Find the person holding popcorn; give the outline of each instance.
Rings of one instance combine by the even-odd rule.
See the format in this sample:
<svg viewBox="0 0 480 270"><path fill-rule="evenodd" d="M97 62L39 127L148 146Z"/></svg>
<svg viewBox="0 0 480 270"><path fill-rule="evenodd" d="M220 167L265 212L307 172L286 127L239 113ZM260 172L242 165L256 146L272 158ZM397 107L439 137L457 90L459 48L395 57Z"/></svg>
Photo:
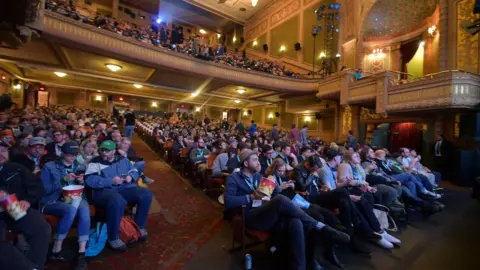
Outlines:
<svg viewBox="0 0 480 270"><path fill-rule="evenodd" d="M90 220L90 215L88 202L81 197L81 193L74 196L63 196L64 192L66 186L71 187L76 184L81 191L83 188L84 180L85 166L77 163L77 158L80 149L78 143L71 141L63 144L61 147L62 154L60 159L56 161L48 162L43 169L40 177L46 192L42 200L42 210L44 214L58 216L60 220L56 228L53 247L49 259L52 260L68 260L69 255L62 249L62 245L76 217L78 216L78 222L77 231L79 246L75 269L79 270L86 269L85 250L89 236Z"/></svg>

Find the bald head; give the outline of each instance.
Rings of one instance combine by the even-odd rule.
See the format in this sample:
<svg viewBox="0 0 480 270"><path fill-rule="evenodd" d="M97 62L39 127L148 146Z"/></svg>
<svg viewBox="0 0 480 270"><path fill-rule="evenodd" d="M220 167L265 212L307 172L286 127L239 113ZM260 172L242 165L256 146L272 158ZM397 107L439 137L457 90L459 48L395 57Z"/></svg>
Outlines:
<svg viewBox="0 0 480 270"><path fill-rule="evenodd" d="M384 160L385 158L386 152L383 150L376 150L375 153L375 157L380 160Z"/></svg>

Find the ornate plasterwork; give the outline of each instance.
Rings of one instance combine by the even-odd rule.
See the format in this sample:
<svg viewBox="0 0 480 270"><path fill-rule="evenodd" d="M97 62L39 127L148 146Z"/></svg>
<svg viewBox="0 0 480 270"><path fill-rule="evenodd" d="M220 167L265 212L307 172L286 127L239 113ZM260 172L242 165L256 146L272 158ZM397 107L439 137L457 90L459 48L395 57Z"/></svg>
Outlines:
<svg viewBox="0 0 480 270"><path fill-rule="evenodd" d="M478 34L473 36L468 33L461 28L461 22L465 21L472 21L480 17L480 15L474 15L472 12L472 8L474 5L475 0L463 0L458 3L457 8L457 22L458 20L457 29L457 69L463 70L474 73L480 73L479 66L479 43L480 37Z"/></svg>
<svg viewBox="0 0 480 270"><path fill-rule="evenodd" d="M225 79L230 81L252 85L269 89L274 89L304 91L317 91L317 81L286 78L282 78L267 74L230 67L225 65L207 62L193 58L183 54L170 51L132 40L126 37L74 21L46 10L44 20L44 33L53 36L71 41L79 44L108 52L114 55L123 55L149 64L153 66L166 66L170 68L192 72L205 76Z"/></svg>
<svg viewBox="0 0 480 270"><path fill-rule="evenodd" d="M363 120L375 120L384 119L388 117L388 115L384 113L381 114L377 113L371 113L369 109L364 107L361 107L360 110L360 119Z"/></svg>
<svg viewBox="0 0 480 270"><path fill-rule="evenodd" d="M362 80L352 83L349 86L350 88L348 92L348 101L351 102L358 101L362 101L371 99L375 99L376 95L376 93L377 79L373 77L369 78L366 78Z"/></svg>
<svg viewBox="0 0 480 270"><path fill-rule="evenodd" d="M338 75L335 75L322 81L318 84L318 92L316 96L320 98L334 94L340 92L342 88L342 77Z"/></svg>
<svg viewBox="0 0 480 270"><path fill-rule="evenodd" d="M264 20L250 29L249 28L246 32L246 40L250 40L255 38L267 31L268 27L268 19L266 19Z"/></svg>
<svg viewBox="0 0 480 270"><path fill-rule="evenodd" d="M349 132L352 128L352 112L351 107L347 105L347 106L344 107L342 122L342 135L345 136L348 134L348 130Z"/></svg>
<svg viewBox="0 0 480 270"><path fill-rule="evenodd" d="M300 10L301 4L300 0L294 0L273 14L270 18L271 25L272 27L274 26L288 17L292 16L293 14L298 12Z"/></svg>

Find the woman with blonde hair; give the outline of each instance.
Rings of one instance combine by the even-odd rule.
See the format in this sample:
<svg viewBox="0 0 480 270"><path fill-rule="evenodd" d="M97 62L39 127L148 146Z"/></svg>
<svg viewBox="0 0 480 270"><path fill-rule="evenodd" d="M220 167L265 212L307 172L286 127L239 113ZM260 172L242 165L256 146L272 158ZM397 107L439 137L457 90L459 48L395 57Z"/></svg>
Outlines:
<svg viewBox="0 0 480 270"><path fill-rule="evenodd" d="M98 148L97 144L95 140L90 140L86 139L88 140L84 140L80 146L80 153L77 157L77 161L79 164L83 164L85 165L89 163L91 159L97 156L98 156Z"/></svg>

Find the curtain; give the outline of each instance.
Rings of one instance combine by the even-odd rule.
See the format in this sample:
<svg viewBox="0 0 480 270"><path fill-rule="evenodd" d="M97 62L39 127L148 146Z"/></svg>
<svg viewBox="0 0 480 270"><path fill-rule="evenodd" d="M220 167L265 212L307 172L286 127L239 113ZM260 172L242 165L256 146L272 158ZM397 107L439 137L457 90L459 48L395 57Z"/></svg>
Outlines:
<svg viewBox="0 0 480 270"><path fill-rule="evenodd" d="M419 46L419 38L415 39L405 43L400 46L401 60L401 71L406 73L408 72L407 67L407 63L409 63L412 59L417 51ZM403 79L407 79L408 77L409 76L405 75L404 74Z"/></svg>

